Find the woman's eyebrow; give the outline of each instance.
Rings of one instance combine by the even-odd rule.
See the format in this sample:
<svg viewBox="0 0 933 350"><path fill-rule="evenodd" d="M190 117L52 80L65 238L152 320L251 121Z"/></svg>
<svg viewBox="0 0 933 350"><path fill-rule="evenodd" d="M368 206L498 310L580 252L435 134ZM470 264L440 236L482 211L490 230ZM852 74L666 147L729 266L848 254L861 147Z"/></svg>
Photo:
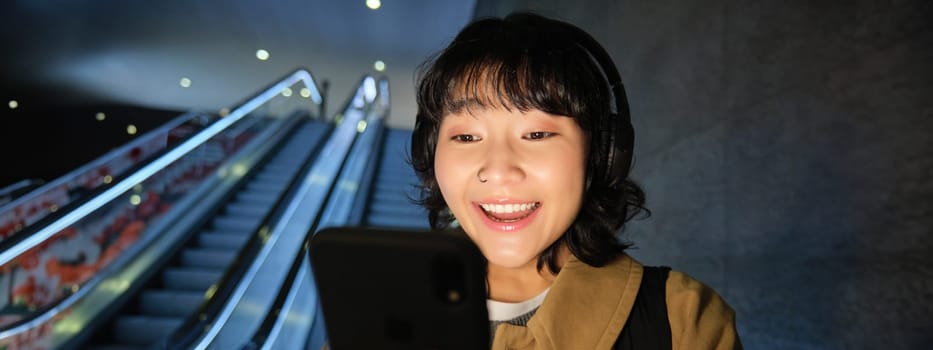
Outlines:
<svg viewBox="0 0 933 350"><path fill-rule="evenodd" d="M468 110L483 109L487 106L477 98L461 98L453 100L449 103L449 110L453 112L457 112L461 111L465 109Z"/></svg>

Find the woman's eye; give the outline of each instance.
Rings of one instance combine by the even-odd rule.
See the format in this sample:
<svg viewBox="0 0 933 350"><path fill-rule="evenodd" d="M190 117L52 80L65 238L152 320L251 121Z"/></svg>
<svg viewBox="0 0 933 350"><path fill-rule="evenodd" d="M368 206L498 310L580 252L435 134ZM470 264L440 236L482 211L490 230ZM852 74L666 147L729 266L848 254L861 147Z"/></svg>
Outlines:
<svg viewBox="0 0 933 350"><path fill-rule="evenodd" d="M535 131L537 132L533 132L526 134L525 138L532 140L539 140L547 138L552 136L556 134L551 132L539 131Z"/></svg>
<svg viewBox="0 0 933 350"><path fill-rule="evenodd" d="M453 140L458 142L465 143L469 143L474 142L479 140L479 138L473 135L465 134L459 134L461 135L456 135L452 137Z"/></svg>

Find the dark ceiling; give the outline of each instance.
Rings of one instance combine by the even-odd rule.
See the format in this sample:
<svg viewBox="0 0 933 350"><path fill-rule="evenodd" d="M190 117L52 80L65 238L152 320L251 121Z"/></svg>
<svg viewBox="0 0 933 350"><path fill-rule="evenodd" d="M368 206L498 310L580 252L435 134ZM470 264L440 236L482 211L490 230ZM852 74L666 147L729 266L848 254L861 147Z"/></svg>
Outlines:
<svg viewBox="0 0 933 350"><path fill-rule="evenodd" d="M297 67L307 67L319 80L328 79L338 99L343 99L362 74L373 71L373 64L377 59L386 62L386 74L410 78L412 68L447 41L472 17L476 1L386 0L377 11L368 8L365 0L198 1L86 0L6 0L0 7L0 30L3 34L2 76L4 104L20 95L41 95L44 103L108 101L165 109L219 108L238 101ZM256 51L266 49L271 55L265 62L256 58ZM185 76L193 82L189 88L182 88L179 82Z"/></svg>
<svg viewBox="0 0 933 350"><path fill-rule="evenodd" d="M134 124L142 133L187 110L217 110L235 104L297 68L308 68L319 82L329 81L329 114L347 98L363 74L387 75L392 83L393 114L413 114L413 73L416 66L451 39L472 17L477 1L385 0L377 10L368 9L366 0L191 1L187 0L4 0L0 6L0 68L0 148L4 153L4 163L0 168L0 187L23 178L53 179L128 141L127 124ZM385 72L375 72L374 61L385 61ZM107 110L106 122L95 121L95 113ZM270 52L267 61L256 58L259 49ZM181 87L181 78L191 79L190 87ZM395 125L404 127L407 120L395 118ZM14 100L16 108L7 108Z"/></svg>

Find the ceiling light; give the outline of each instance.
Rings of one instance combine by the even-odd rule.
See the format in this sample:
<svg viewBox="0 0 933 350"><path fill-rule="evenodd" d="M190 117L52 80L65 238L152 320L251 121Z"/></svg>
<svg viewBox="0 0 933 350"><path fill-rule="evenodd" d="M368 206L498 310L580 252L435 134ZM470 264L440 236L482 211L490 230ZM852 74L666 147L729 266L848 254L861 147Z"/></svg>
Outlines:
<svg viewBox="0 0 933 350"><path fill-rule="evenodd" d="M11 109L15 109L19 106L18 101L14 100L10 100L8 103L9 108Z"/></svg>
<svg viewBox="0 0 933 350"><path fill-rule="evenodd" d="M377 71L381 72L385 70L386 66L384 62L380 60L376 60L374 64L374 69Z"/></svg>
<svg viewBox="0 0 933 350"><path fill-rule="evenodd" d="M261 49L256 51L256 55L257 59L262 60L260 61L265 61L269 59L270 55L268 51L263 49Z"/></svg>
<svg viewBox="0 0 933 350"><path fill-rule="evenodd" d="M305 87L300 90L300 95L305 98L310 98L311 94L311 90L309 88Z"/></svg>
<svg viewBox="0 0 933 350"><path fill-rule="evenodd" d="M182 77L179 82L180 86L186 88L190 87L192 82L189 78L185 77Z"/></svg>
<svg viewBox="0 0 933 350"><path fill-rule="evenodd" d="M135 125L131 124L129 124L126 129L127 133L130 135L135 135L137 132L137 128Z"/></svg>
<svg viewBox="0 0 933 350"><path fill-rule="evenodd" d="M381 6L381 1L379 0L366 0L366 6L371 9L374 10L376 10L380 8Z"/></svg>
<svg viewBox="0 0 933 350"><path fill-rule="evenodd" d="M99 113L96 113L95 118L96 120L101 121L105 120L106 116L105 113L101 112L97 112Z"/></svg>
<svg viewBox="0 0 933 350"><path fill-rule="evenodd" d="M293 92L291 88L286 88L282 90L281 94L285 97L289 97L291 96Z"/></svg>

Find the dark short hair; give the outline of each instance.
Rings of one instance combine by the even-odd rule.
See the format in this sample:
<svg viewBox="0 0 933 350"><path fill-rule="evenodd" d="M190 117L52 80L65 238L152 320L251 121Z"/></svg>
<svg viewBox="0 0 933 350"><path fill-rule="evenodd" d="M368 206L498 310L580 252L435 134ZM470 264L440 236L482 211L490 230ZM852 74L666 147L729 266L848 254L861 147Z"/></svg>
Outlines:
<svg viewBox="0 0 933 350"><path fill-rule="evenodd" d="M525 111L536 109L554 115L570 116L581 127L587 139L586 185L582 207L570 228L538 257L537 265L539 270L546 264L552 272L558 273L557 252L561 245L566 245L574 256L591 266L602 266L625 251L632 244L618 240L617 234L628 221L640 212L651 215L644 207L645 195L641 189L623 174L624 181L611 181L597 171L607 160L604 152L593 152L596 147L604 147L592 137L611 114L613 96L604 73L588 51L579 44L570 24L529 13L514 13L503 19L491 18L477 20L465 27L445 49L419 67L417 89L418 110L411 145L411 163L421 182L419 203L428 210L431 228L438 230L447 229L454 220L439 189L434 170L434 158L439 126L444 116L477 106ZM628 122L628 108L616 112ZM476 104L462 104L466 100Z"/></svg>

